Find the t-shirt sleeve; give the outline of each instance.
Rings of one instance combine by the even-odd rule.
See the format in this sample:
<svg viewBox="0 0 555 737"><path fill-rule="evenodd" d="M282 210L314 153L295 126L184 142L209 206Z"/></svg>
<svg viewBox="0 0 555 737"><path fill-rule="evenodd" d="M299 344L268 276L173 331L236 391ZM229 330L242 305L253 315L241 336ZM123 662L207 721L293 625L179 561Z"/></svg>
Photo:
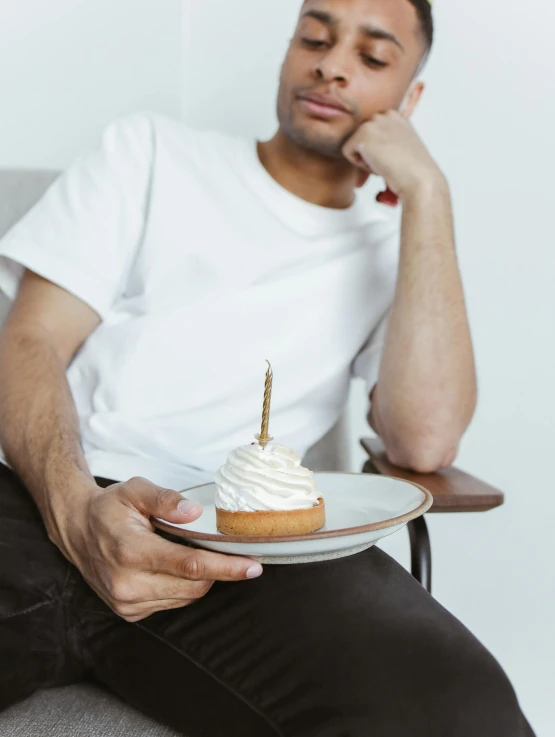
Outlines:
<svg viewBox="0 0 555 737"><path fill-rule="evenodd" d="M147 114L135 114L115 121L106 128L96 144L79 156L51 186L39 201L0 241L0 288L11 300L15 297L21 275L26 268L53 282L79 298L104 318L123 288L126 275L136 253L143 234L152 167L152 126Z"/></svg>
<svg viewBox="0 0 555 737"><path fill-rule="evenodd" d="M389 312L385 314L371 334L368 340L356 357L352 365L352 373L354 377L363 379L366 383L368 394L372 391L378 380L381 359L387 326Z"/></svg>

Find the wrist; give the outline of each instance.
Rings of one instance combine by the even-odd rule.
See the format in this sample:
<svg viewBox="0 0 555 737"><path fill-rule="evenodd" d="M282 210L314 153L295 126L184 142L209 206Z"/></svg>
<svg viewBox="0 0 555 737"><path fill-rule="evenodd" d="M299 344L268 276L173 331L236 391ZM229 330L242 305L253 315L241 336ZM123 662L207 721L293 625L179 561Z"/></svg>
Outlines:
<svg viewBox="0 0 555 737"><path fill-rule="evenodd" d="M88 523L89 509L92 500L102 493L102 489L91 479L87 477L79 477L70 481L65 481L63 485L58 485L56 490L45 494L45 509L41 510L49 538L74 565L75 559L76 542L82 539Z"/></svg>
<svg viewBox="0 0 555 737"><path fill-rule="evenodd" d="M446 178L439 168L434 168L427 170L421 172L404 186L400 193L400 197L403 202L425 200L437 200L438 197L449 197L449 186Z"/></svg>

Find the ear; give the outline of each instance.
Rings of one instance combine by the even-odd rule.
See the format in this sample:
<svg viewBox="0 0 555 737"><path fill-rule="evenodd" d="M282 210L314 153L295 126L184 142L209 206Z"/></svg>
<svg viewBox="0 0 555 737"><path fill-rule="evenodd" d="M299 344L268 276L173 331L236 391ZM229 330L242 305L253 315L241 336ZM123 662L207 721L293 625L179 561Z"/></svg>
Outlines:
<svg viewBox="0 0 555 737"><path fill-rule="evenodd" d="M423 93L425 87L424 82L420 81L414 84L405 99L401 109L401 114L407 118L411 117Z"/></svg>

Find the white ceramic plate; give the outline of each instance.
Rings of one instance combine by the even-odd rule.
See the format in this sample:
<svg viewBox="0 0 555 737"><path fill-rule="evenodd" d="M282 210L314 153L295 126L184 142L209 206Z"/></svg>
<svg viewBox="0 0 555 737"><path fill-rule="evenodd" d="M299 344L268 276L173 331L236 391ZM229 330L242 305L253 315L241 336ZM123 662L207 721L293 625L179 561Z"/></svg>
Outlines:
<svg viewBox="0 0 555 737"><path fill-rule="evenodd" d="M410 482L392 477L366 474L315 473L316 488L324 496L326 507L326 525L319 531L307 534L263 538L251 536L225 535L217 532L214 500L216 487L213 483L182 491L187 498L199 502L204 508L202 516L191 524L179 525L156 519L154 525L184 539L190 544L223 553L249 556L265 563L300 563L342 557L359 552L373 545L380 539L399 531L411 520L423 515L432 505L433 497L426 489Z"/></svg>

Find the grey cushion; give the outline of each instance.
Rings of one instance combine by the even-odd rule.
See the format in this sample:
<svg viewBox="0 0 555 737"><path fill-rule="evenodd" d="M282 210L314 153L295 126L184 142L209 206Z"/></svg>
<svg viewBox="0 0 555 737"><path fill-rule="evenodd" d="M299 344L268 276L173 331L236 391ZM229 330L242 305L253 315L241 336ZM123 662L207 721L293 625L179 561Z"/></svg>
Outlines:
<svg viewBox="0 0 555 737"><path fill-rule="evenodd" d="M177 737L178 733L144 716L106 691L92 684L82 684L39 692L28 699L0 713L0 736L5 737L142 737Z"/></svg>
<svg viewBox="0 0 555 737"><path fill-rule="evenodd" d="M38 200L44 193L49 186L59 175L58 171L39 170L35 171L17 170L0 170L0 237L6 233L12 225L16 223Z"/></svg>
<svg viewBox="0 0 555 737"><path fill-rule="evenodd" d="M51 184L59 175L59 171L41 170L20 170L0 169L0 238L37 202ZM3 323L9 309L9 301L4 294L0 292L0 324Z"/></svg>

